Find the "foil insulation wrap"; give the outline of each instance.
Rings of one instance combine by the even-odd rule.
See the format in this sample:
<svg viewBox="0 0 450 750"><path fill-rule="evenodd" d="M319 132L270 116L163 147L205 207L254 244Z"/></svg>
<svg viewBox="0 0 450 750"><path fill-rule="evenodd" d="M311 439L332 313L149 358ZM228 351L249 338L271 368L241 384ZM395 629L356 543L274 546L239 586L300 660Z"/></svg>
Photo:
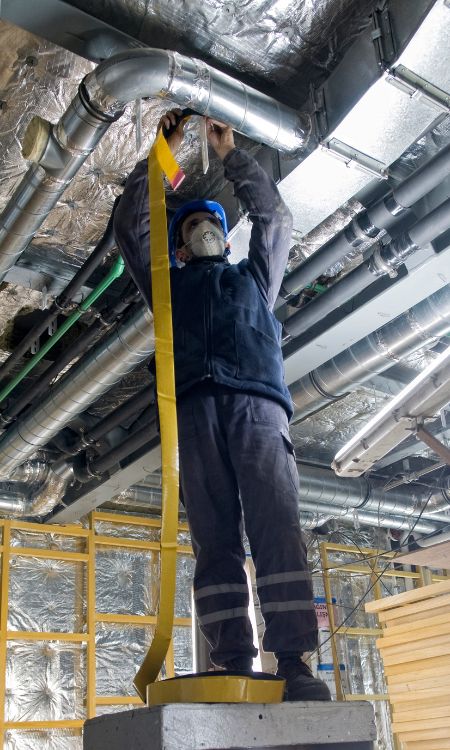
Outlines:
<svg viewBox="0 0 450 750"><path fill-rule="evenodd" d="M176 3L162 3L156 0L76 0L72 4L98 18L124 31L149 46L160 47L162 38L166 48L197 57L228 71L267 93L273 93L295 105L301 104L308 94L310 82L320 80L334 68L348 46L369 21L368 17L376 3L371 0L310 0L306 3L299 3L294 0L248 0L244 4L234 0L182 0Z"/></svg>
<svg viewBox="0 0 450 750"><path fill-rule="evenodd" d="M376 413L384 404L388 400L388 396L377 391L365 387L354 391L346 396L332 403L324 409L312 415L303 421L290 426L290 433L299 458L312 456L327 463L332 461L336 453L367 421L371 415Z"/></svg>

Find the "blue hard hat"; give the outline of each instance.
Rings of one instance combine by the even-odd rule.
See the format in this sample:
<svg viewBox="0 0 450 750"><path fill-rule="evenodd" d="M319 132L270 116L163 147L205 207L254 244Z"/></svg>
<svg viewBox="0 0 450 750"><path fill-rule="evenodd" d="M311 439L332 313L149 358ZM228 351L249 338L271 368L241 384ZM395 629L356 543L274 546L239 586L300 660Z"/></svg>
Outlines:
<svg viewBox="0 0 450 750"><path fill-rule="evenodd" d="M178 228L186 217L193 213L200 212L208 212L219 220L226 240L228 233L228 229L226 215L223 206L217 202L206 200L195 200L187 203L177 210L170 222L168 233L168 240L169 258L172 265L176 265L176 256Z"/></svg>

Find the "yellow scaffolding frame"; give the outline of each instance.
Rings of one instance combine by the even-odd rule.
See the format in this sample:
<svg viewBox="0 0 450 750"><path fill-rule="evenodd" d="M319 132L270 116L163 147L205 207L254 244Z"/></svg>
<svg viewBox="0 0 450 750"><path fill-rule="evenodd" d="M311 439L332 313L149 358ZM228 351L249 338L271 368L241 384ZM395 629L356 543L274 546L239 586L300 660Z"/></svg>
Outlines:
<svg viewBox="0 0 450 750"><path fill-rule="evenodd" d="M417 568L417 572L397 569L384 569L389 560L396 558L396 553L370 548L354 547L342 544L321 542L319 547L327 610L330 627L331 646L333 658L333 666L337 700L352 701L364 700L375 701L389 701L388 694L348 694L343 691L339 666L340 662L337 643L337 637L356 637L360 636L378 638L381 632L381 627L372 628L360 627L340 627L336 625L332 592L332 582L337 579L340 573L361 574L368 574L373 585L374 599L382 599L381 580L389 577L408 579L420 586L433 582L448 580L448 575L438 575L425 568ZM360 562L348 564L344 563L340 564L330 561L329 552L345 552L362 558ZM395 750L399 750L400 746L395 735L393 735Z"/></svg>
<svg viewBox="0 0 450 750"><path fill-rule="evenodd" d="M0 528L2 532L2 543L0 547L1 562L0 639L0 748L4 747L4 735L6 730L46 730L57 729L70 730L81 735L84 719L52 721L6 721L5 713L7 648L9 641L54 641L80 643L86 643L87 672L86 679L86 718L96 717L97 706L119 705L128 706L143 705L138 696L96 696L96 651L95 640L97 623L110 623L136 625L155 625L157 615L140 615L96 612L96 552L103 546L140 550L158 555L160 551L159 542L96 533L96 526L100 521L113 524L161 529L160 520L115 513L95 512L89 515L88 529L75 525L60 526L12 520L0 519ZM10 555L81 563L84 567L86 586L86 632L60 632L8 631L9 587ZM29 546L25 547L17 546L11 547L11 534L15 531L22 531L40 535L48 534L76 538L84 541L85 551L78 552ZM172 640L166 660L166 672L169 677L174 675L174 649ZM174 624L178 627L191 627L191 617L175 617ZM192 554L192 548L187 545L177 545L177 554ZM188 530L187 524L179 523L179 532Z"/></svg>

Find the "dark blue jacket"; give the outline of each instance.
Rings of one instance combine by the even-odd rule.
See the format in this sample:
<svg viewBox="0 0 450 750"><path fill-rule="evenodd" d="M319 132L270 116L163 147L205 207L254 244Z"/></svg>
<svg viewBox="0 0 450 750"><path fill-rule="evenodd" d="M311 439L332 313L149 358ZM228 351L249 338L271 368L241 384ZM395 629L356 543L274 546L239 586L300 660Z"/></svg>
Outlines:
<svg viewBox="0 0 450 750"><path fill-rule="evenodd" d="M292 218L273 181L248 153L236 148L224 159L225 175L234 185L235 193L247 208L252 225L248 259L232 265L226 260L195 259L181 268L171 268L175 368L177 396L197 383L208 378L223 385L275 399L285 407L289 418L292 414L292 402L284 380L284 369L280 345L281 327L272 312L287 264L292 226ZM127 268L151 308L151 291L149 267L149 218L146 162L139 162L128 179L123 196L116 211L115 226L116 239Z"/></svg>

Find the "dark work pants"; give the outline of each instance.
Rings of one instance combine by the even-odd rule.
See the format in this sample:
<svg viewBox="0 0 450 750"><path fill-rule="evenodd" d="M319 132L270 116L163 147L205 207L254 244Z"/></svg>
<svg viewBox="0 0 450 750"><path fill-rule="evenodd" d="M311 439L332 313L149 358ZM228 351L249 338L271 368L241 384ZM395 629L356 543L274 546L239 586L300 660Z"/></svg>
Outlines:
<svg viewBox="0 0 450 750"><path fill-rule="evenodd" d="M188 518L196 561L194 592L197 613L202 631L212 648L211 660L221 667L232 659L256 655L248 612L249 596L244 568L245 556L242 540L242 514L256 569L257 589L265 622L264 650L276 652L300 652L312 650L317 644L317 623L313 607L311 578L307 570L306 551L298 521L299 481L285 411L278 403L260 396L245 394L210 382L197 386L178 400L180 472L181 490Z"/></svg>

